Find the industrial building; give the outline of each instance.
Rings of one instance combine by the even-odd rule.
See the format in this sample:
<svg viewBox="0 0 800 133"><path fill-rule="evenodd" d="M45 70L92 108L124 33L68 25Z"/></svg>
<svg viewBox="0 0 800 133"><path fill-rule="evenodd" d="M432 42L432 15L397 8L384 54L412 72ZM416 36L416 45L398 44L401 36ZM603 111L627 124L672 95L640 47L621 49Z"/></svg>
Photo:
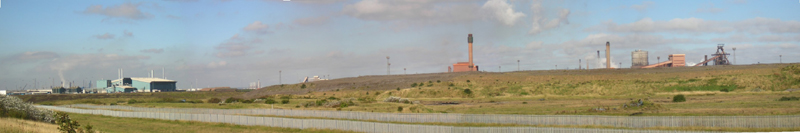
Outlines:
<svg viewBox="0 0 800 133"><path fill-rule="evenodd" d="M153 78L147 77L143 78L139 77L129 77L120 79L112 80L101 80L97 81L97 88L104 88L107 93L119 93L142 92L151 92L172 91L176 91L176 83L177 81L158 78Z"/></svg>
<svg viewBox="0 0 800 133"><path fill-rule="evenodd" d="M150 77L123 77L123 72L120 68L118 71L118 79L114 80L98 80L96 83L96 88L103 90L107 93L120 93L143 92L153 92L172 91L176 91L176 85L177 81L160 78L154 78L151 70Z"/></svg>
<svg viewBox="0 0 800 133"><path fill-rule="evenodd" d="M650 65L646 66L642 66L641 68L646 68L665 67L682 67L686 66L685 61L685 54L671 54L670 56L669 54L669 59L666 61Z"/></svg>
<svg viewBox="0 0 800 133"><path fill-rule="evenodd" d="M469 61L467 62L458 62L452 66L452 71L451 71L449 67L448 70L450 72L457 72L474 71L479 71L478 66L475 66L473 60L473 38L472 34L468 34L468 46L469 52L468 50L469 57Z"/></svg>
<svg viewBox="0 0 800 133"><path fill-rule="evenodd" d="M649 62L648 51L638 50L634 50L636 51L631 52L632 62L631 68L640 68L640 67L649 65Z"/></svg>

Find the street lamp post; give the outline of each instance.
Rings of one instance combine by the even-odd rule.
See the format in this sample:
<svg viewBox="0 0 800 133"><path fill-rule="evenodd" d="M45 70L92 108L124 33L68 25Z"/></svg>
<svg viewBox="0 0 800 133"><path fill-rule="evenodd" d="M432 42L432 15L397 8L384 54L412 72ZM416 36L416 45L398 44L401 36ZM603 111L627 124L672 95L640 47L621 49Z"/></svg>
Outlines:
<svg viewBox="0 0 800 133"><path fill-rule="evenodd" d="M282 84L282 80L281 76L282 72L283 71L279 70L279 84Z"/></svg>
<svg viewBox="0 0 800 133"><path fill-rule="evenodd" d="M404 68L404 76L406 73L406 68Z"/></svg>
<svg viewBox="0 0 800 133"><path fill-rule="evenodd" d="M657 56L657 63L660 63L660 56Z"/></svg>
<svg viewBox="0 0 800 133"><path fill-rule="evenodd" d="M389 61L390 57L388 56L386 57L387 61L387 75L390 75L390 65Z"/></svg>
<svg viewBox="0 0 800 133"><path fill-rule="evenodd" d="M501 67L502 66L498 66L499 72L502 72Z"/></svg>
<svg viewBox="0 0 800 133"><path fill-rule="evenodd" d="M782 55L779 55L779 63L782 63Z"/></svg>
<svg viewBox="0 0 800 133"><path fill-rule="evenodd" d="M734 53L734 64L736 64L736 54L735 50L736 52L736 47L733 47L732 49Z"/></svg>
<svg viewBox="0 0 800 133"><path fill-rule="evenodd" d="M519 66L520 60L517 60L518 64L518 71L520 71L520 66L519 68L520 64Z"/></svg>

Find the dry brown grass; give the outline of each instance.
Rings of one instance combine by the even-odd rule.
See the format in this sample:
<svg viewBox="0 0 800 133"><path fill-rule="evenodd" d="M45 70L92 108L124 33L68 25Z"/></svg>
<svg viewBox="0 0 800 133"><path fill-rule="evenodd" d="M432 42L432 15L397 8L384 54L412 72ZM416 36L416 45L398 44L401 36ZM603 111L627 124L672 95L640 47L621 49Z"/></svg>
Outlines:
<svg viewBox="0 0 800 133"><path fill-rule="evenodd" d="M54 124L34 121L26 120L11 118L0 118L0 132L7 133L59 133L58 126Z"/></svg>

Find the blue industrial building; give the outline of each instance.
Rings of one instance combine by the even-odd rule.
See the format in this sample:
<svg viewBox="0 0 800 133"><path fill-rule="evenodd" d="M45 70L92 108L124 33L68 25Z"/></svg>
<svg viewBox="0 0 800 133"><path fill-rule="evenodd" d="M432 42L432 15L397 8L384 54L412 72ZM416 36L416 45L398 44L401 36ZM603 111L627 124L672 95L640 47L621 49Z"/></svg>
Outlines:
<svg viewBox="0 0 800 133"><path fill-rule="evenodd" d="M105 89L106 93L119 93L142 92L153 92L172 91L176 91L176 85L177 81L173 80L164 79L158 78L144 78L130 77L114 80L97 80L97 88L101 88Z"/></svg>

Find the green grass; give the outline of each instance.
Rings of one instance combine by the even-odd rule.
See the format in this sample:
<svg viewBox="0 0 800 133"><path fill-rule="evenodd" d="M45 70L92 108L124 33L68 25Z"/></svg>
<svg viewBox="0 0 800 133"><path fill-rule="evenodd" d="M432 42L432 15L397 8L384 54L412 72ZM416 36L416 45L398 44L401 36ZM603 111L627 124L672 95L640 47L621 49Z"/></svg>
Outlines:
<svg viewBox="0 0 800 133"><path fill-rule="evenodd" d="M137 118L128 118L81 114L70 114L72 120L76 120L83 124L92 124L96 130L106 133L120 133L157 132L162 133L185 132L210 133L230 132L243 133L260 133L264 132L275 133L344 133L349 131L322 129L300 129L258 126L247 126L219 123L198 122L190 121L182 121L166 120Z"/></svg>

